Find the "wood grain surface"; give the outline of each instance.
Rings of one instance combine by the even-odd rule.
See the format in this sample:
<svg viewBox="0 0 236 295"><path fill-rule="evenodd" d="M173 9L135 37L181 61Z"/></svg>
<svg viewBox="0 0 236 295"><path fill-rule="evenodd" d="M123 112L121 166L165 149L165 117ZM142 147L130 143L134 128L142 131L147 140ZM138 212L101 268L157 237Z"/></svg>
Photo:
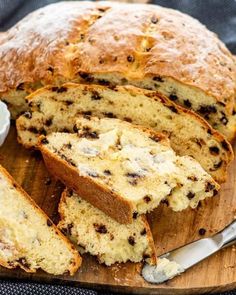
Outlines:
<svg viewBox="0 0 236 295"><path fill-rule="evenodd" d="M0 267L0 278L7 278L45 282L67 284L72 284L89 287L136 294L193 294L209 292L217 292L236 288L236 248L231 247L222 251L197 265L180 276L163 284L157 285L148 284L142 278L139 273L142 265L129 263L107 267L98 264L95 258L88 255L83 255L83 263L81 268L74 277L65 276L54 276L48 275L40 271L35 274L27 274L20 270L8 270ZM199 231L200 227L206 229L205 236L209 236L224 228L228 224L236 217L236 193L234 189L236 178L235 167L235 161L229 171L229 177L227 182L223 187L219 195L202 203L198 209L194 210L186 210L180 213L174 213L165 205L160 206L159 208L150 214L149 219L154 236L158 254L164 253L170 250L200 238ZM14 177L52 219L56 222L58 221L57 208L58 203L63 186L57 181L52 178L45 167L39 152L26 150L16 142L16 136L15 127L12 126L7 140L0 149L0 162Z"/></svg>

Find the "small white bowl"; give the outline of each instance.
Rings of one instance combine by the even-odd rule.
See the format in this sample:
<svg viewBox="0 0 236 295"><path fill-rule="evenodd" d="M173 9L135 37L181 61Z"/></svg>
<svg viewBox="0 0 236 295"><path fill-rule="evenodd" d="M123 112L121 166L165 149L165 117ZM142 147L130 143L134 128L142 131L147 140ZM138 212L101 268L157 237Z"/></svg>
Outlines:
<svg viewBox="0 0 236 295"><path fill-rule="evenodd" d="M7 108L6 104L4 104L1 100L0 102L0 146L2 145L9 131L10 125L10 113Z"/></svg>

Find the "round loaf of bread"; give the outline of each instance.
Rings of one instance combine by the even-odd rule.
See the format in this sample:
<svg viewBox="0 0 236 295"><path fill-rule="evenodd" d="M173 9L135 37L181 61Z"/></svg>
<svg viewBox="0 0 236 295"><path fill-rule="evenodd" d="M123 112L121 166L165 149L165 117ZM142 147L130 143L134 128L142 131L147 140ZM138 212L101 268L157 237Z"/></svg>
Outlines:
<svg viewBox="0 0 236 295"><path fill-rule="evenodd" d="M166 95L173 101L197 112L210 122L214 128L218 129L230 139L234 138L235 128L235 119L234 102L236 85L235 78L235 62L233 57L221 41L196 20L180 12L154 5L140 4L130 4L110 2L68 2L53 4L38 10L29 15L0 37L0 95L8 104L14 116L28 108L24 100L25 95L43 84L57 84L67 81L83 81L109 85L131 84L143 88L157 90Z"/></svg>

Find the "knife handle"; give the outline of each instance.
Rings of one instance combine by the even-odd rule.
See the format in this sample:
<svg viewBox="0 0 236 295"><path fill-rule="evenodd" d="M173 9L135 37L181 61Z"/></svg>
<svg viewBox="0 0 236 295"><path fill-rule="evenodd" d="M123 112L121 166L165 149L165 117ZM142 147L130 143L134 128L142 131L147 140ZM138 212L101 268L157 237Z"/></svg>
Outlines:
<svg viewBox="0 0 236 295"><path fill-rule="evenodd" d="M215 236L217 240L219 239L221 243L221 248L223 248L227 247L236 243L236 221L233 221L232 223L227 226L227 227L217 234Z"/></svg>

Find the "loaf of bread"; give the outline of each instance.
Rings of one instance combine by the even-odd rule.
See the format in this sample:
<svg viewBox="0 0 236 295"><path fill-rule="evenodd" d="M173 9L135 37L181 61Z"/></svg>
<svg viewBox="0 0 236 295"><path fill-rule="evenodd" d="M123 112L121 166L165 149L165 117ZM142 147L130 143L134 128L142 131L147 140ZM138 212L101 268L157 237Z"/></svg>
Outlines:
<svg viewBox="0 0 236 295"><path fill-rule="evenodd" d="M172 150L166 137L151 130L142 128L118 119L89 117L85 117L79 117L75 128L77 133L73 134L67 133L51 133L46 137L42 136L38 144L49 171L58 178L67 186L75 191L83 198L116 220L121 223L131 223L133 217L150 211L158 206L161 201L167 198L174 211L181 211L189 206L195 208L200 200L216 195L219 185L202 168L194 159L186 156L180 157Z"/></svg>
<svg viewBox="0 0 236 295"><path fill-rule="evenodd" d="M104 86L93 85L73 84L69 83L59 88L55 87L46 87L37 91L28 98L30 110L17 120L18 140L27 147L31 147L36 145L38 136L42 134L46 135L54 131L58 131L71 132L75 123L76 118L79 113L99 116L116 117L131 122L152 128L157 131L167 134L170 139L171 145L178 155L188 155L194 157L208 173L212 175L216 181L221 182L225 181L227 173L227 168L233 157L232 147L222 135L211 128L205 121L195 114L176 105L167 98L162 96L156 92L146 90L142 90L131 86L118 86L112 89Z"/></svg>
<svg viewBox="0 0 236 295"><path fill-rule="evenodd" d="M7 172L4 168L0 166L0 265L11 269L18 266L27 272L34 272L39 268L51 274L57 275L69 272L72 276L79 267L81 263L81 258L71 243L66 239L52 222L45 214L23 190Z"/></svg>
<svg viewBox="0 0 236 295"><path fill-rule="evenodd" d="M133 220L131 224L125 225L117 222L81 198L70 190L66 190L63 194L59 206L59 211L61 218L58 226L75 244L80 246L82 253L87 252L98 257L99 263L104 263L108 265L130 261L135 262L140 262L144 260L150 264L156 264L156 251L151 231L145 216L140 216Z"/></svg>
<svg viewBox="0 0 236 295"><path fill-rule="evenodd" d="M117 3L109 1L100 2L78 1L68 1L49 5L30 14L0 37L0 96L8 103L14 117L27 109L24 99L25 95L42 85L51 84L58 85L66 81L72 81L113 85L125 85L129 84L143 88L157 90L164 94L177 103L197 112L211 123L214 128L219 130L230 139L234 138L235 130L235 117L234 104L236 84L235 77L236 67L232 55L217 37L196 20L180 12L154 5Z"/></svg>

